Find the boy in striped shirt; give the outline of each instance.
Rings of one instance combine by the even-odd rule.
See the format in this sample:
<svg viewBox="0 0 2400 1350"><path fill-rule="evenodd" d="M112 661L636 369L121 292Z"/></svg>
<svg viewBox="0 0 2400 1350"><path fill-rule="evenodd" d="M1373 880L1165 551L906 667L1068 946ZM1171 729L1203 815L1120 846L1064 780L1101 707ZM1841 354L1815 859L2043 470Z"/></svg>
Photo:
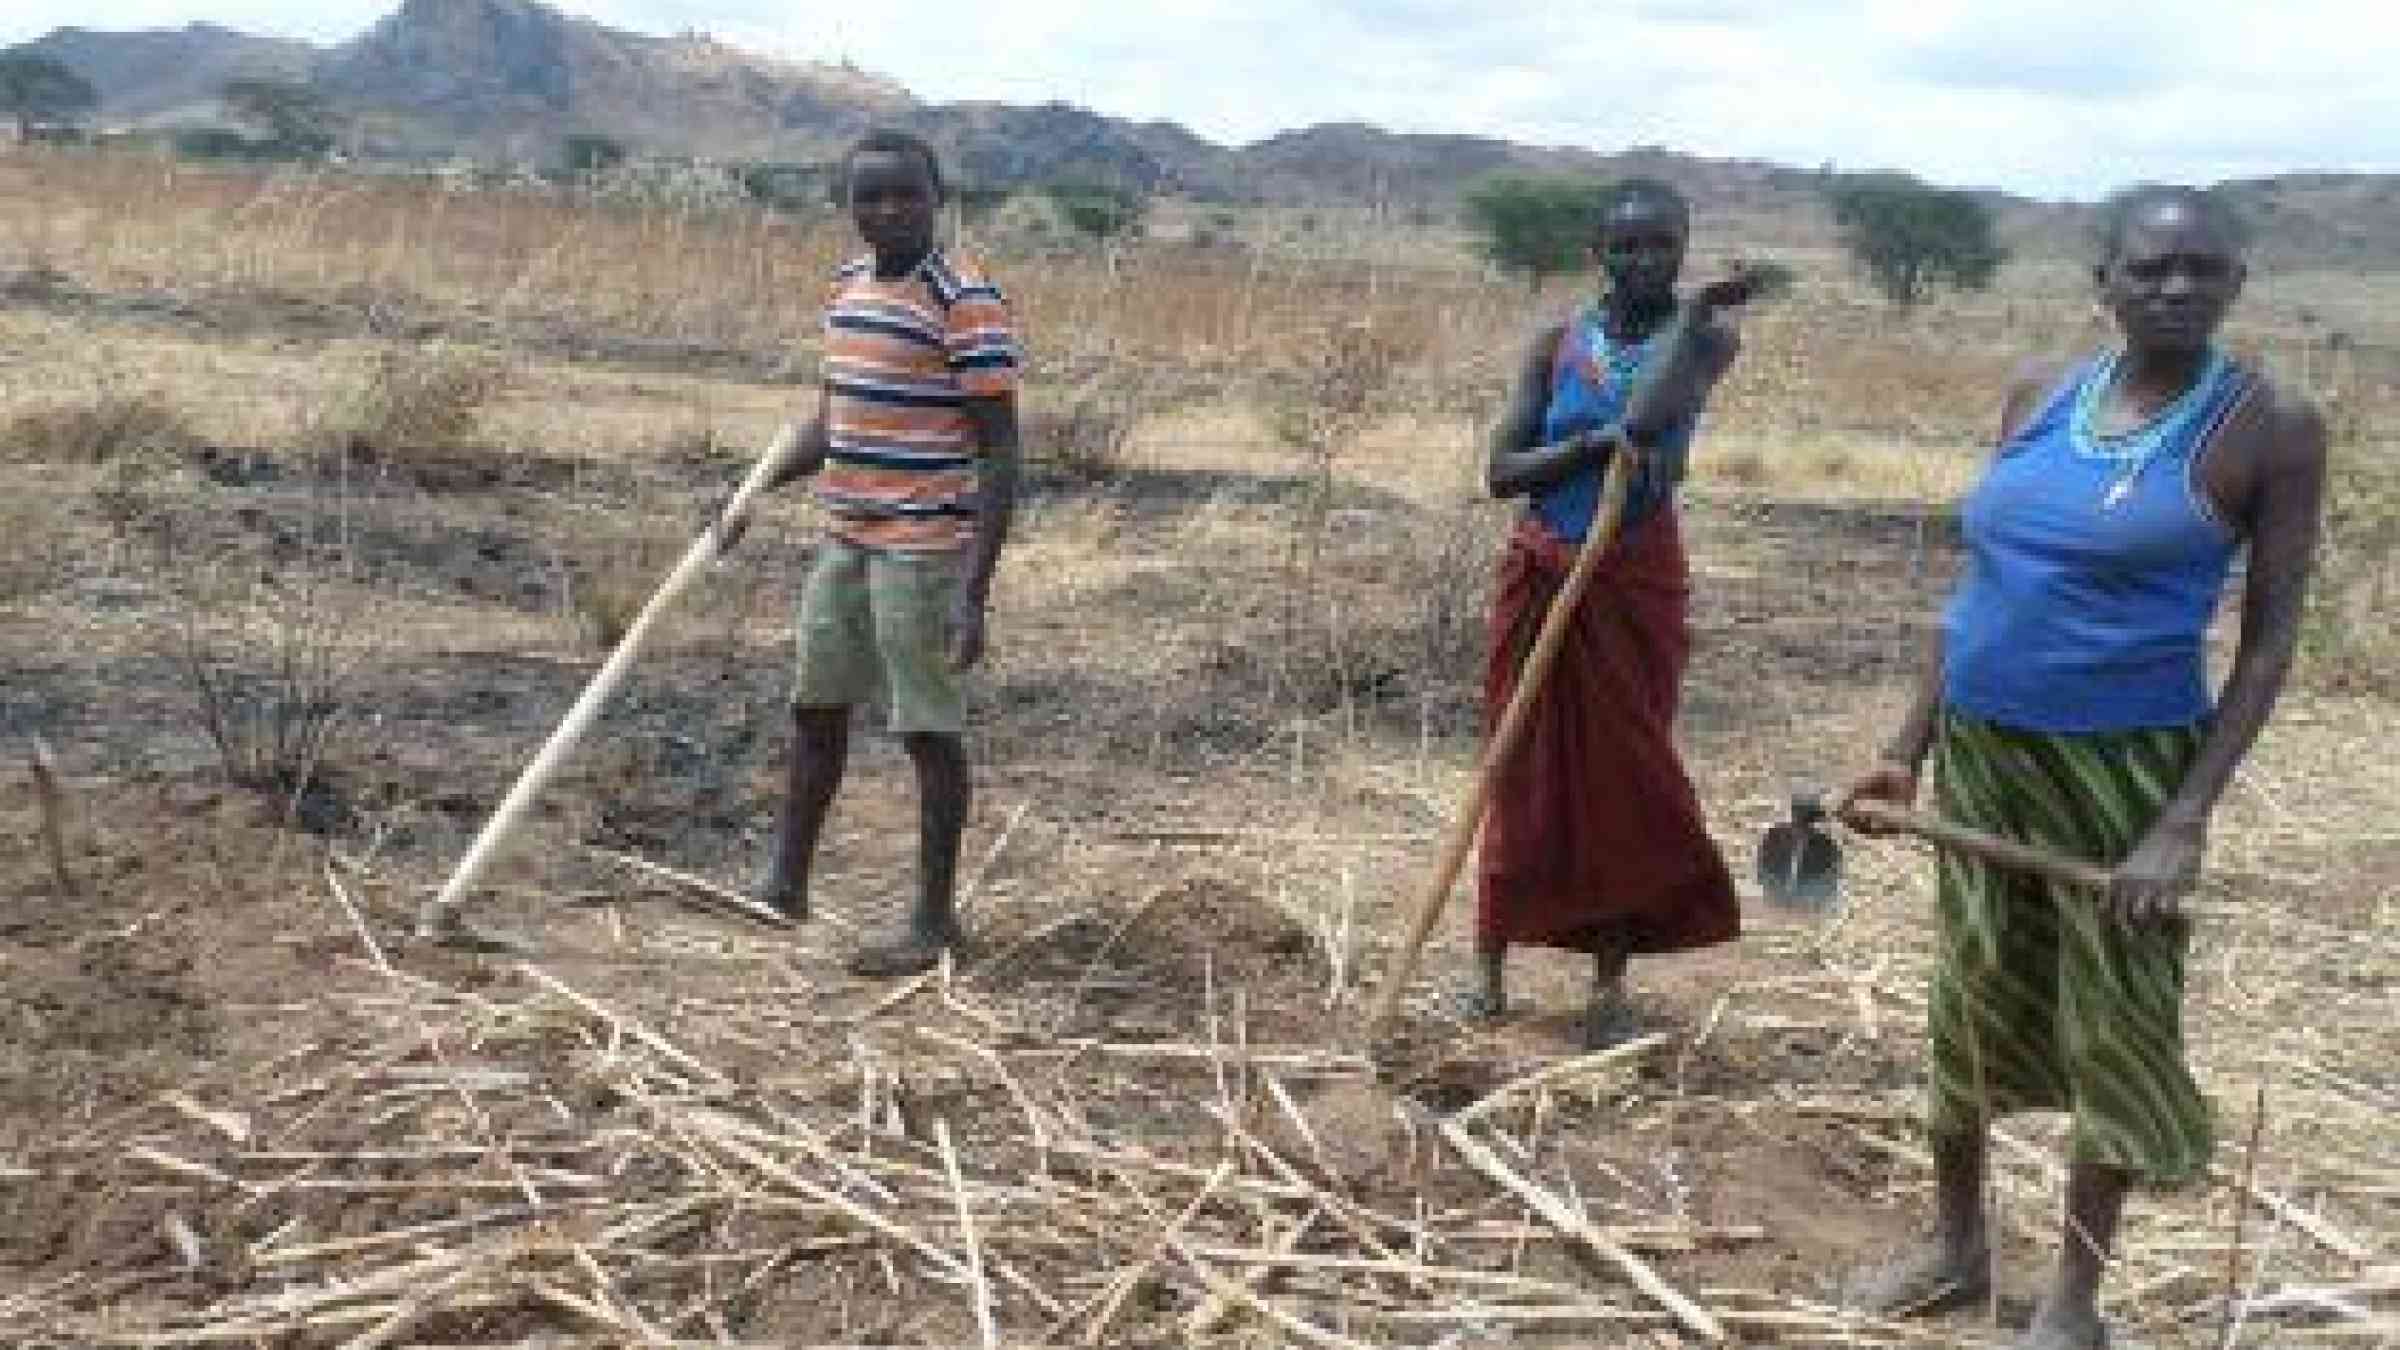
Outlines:
<svg viewBox="0 0 2400 1350"><path fill-rule="evenodd" d="M939 162L929 145L906 132L872 132L850 149L843 174L848 210L869 251L839 271L825 307L823 376L816 414L801 432L797 453L770 487L810 474L832 524L798 596L793 751L772 859L755 896L796 920L807 917L810 862L846 763L851 708L883 688L892 724L916 767L921 797L919 894L905 932L856 954L850 968L859 975L895 976L929 969L960 936L954 910L955 863L970 799L959 676L981 657L989 586L1011 519L1016 491L1018 347L1006 301L978 267L935 246L933 226L944 192ZM744 522L726 521L727 548Z"/></svg>

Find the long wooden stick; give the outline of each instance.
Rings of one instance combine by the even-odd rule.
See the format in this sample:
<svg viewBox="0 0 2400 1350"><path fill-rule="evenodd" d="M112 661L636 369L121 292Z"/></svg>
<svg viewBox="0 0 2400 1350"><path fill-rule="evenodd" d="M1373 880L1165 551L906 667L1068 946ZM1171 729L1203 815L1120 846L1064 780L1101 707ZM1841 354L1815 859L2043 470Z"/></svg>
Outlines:
<svg viewBox="0 0 2400 1350"><path fill-rule="evenodd" d="M681 1049L642 1023L607 1006L578 991L528 960L518 963L519 972L622 1033L638 1040L669 1061L690 1072L701 1081L712 1086L723 1087L729 1082L724 1075Z"/></svg>
<svg viewBox="0 0 2400 1350"><path fill-rule="evenodd" d="M2225 1290L2218 1342L2219 1350L2232 1350L2239 1332L2241 1307L2240 1276L2245 1234L2244 1223L2248 1208L2245 1196L2237 1195L2235 1199L2231 1241L2228 1252ZM2242 1183L2244 1192L2255 1191L2256 1162L2265 1126L2266 1086L2263 1078L2256 1086L2254 1112Z"/></svg>
<svg viewBox="0 0 2400 1350"><path fill-rule="evenodd" d="M1534 1070L1489 1091L1483 1097L1451 1114L1451 1119L1462 1125L1473 1123L1516 1096L1559 1080L1573 1077L1635 1058L1665 1043L1668 1038L1662 1033L1651 1033L1627 1042Z"/></svg>
<svg viewBox="0 0 2400 1350"><path fill-rule="evenodd" d="M1598 560L1610 550L1629 486L1630 455L1621 451L1611 457L1593 522L1564 583L1550 603L1534 646L1519 671L1512 695L1487 746L1468 797L1451 824L1432 878L1418 901L1392 965L1386 973L1364 1032L1370 1045L1381 1035L1413 973L1424 943L1479 832L1500 769L1512 755L1528 721L1531 708L1564 641L1570 620L1594 574Z"/></svg>
<svg viewBox="0 0 2400 1350"><path fill-rule="evenodd" d="M984 1350L997 1350L999 1342L990 1287L985 1275L982 1248L975 1226L959 1163L945 1119L935 1119L934 1130L944 1172L951 1191L963 1240L966 1280L972 1295L972 1307Z"/></svg>
<svg viewBox="0 0 2400 1350"><path fill-rule="evenodd" d="M2070 885L2105 892L2112 884L2113 875L2109 869L2081 860L2069 858L1933 816L1882 802L1861 800L1850 805L1851 812L1886 828L1906 832L1934 843L2004 866Z"/></svg>
<svg viewBox="0 0 2400 1350"><path fill-rule="evenodd" d="M799 444L797 426L787 423L762 455L718 518L705 529L645 604L607 660L490 817L439 893L420 910L418 937L436 940L452 932L456 924L454 909L495 856L499 848L596 719L604 703L622 681L660 615L722 551L724 526L745 514L751 502L783 468Z"/></svg>
<svg viewBox="0 0 2400 1350"><path fill-rule="evenodd" d="M41 817L41 826L48 856L62 900L75 898L76 886L69 864L65 838L65 795L51 750L38 735L31 742L30 767Z"/></svg>
<svg viewBox="0 0 2400 1350"><path fill-rule="evenodd" d="M1209 1299L1184 1320L1181 1330L1186 1339L1209 1334L1235 1306L1235 1300L1212 1292ZM1325 1211L1320 1207L1310 1209L1275 1238L1267 1250L1271 1255L1291 1254ZM1230 1282L1245 1290L1252 1290L1274 1270L1270 1264L1254 1264L1246 1271L1231 1277Z"/></svg>
<svg viewBox="0 0 2400 1350"><path fill-rule="evenodd" d="M1087 1346L1101 1345L1109 1326L1126 1300L1150 1275L1168 1253L1170 1244L1177 1240L1186 1226L1214 1195L1218 1187L1237 1167L1231 1159L1221 1163L1201 1189L1185 1207L1163 1227L1150 1252L1141 1260L1114 1277L1104 1292L1103 1300L1084 1331L1081 1342Z"/></svg>
<svg viewBox="0 0 2400 1350"><path fill-rule="evenodd" d="M1273 1304L1244 1285L1215 1273L1188 1246L1171 1238L1167 1244L1182 1259L1213 1297L1247 1306L1292 1336L1310 1344L1331 1347L1335 1350L1373 1350L1367 1344L1326 1330Z"/></svg>
<svg viewBox="0 0 2400 1350"><path fill-rule="evenodd" d="M1562 1233L1576 1239L1623 1272L1643 1292L1673 1315L1684 1327L1710 1344L1724 1343L1726 1333L1714 1317L1671 1286L1637 1256L1607 1236L1572 1206L1512 1170L1496 1153L1472 1137L1463 1127L1448 1118L1432 1118L1431 1123L1462 1160L1521 1200Z"/></svg>
<svg viewBox="0 0 2400 1350"><path fill-rule="evenodd" d="M702 878L663 866L634 854L588 845L587 851L669 883L685 893L722 910L727 910L771 927L792 928L792 920L780 911Z"/></svg>

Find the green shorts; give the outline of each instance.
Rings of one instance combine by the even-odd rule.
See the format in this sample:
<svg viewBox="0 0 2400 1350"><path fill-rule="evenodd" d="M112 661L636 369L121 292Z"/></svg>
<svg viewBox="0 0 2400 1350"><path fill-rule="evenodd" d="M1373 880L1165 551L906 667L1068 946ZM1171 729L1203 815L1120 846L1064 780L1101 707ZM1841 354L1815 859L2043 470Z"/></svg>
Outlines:
<svg viewBox="0 0 2400 1350"><path fill-rule="evenodd" d="M2104 915L2095 896L1944 850L1937 863L1940 945L1929 997L1931 1127L1953 1133L2013 1111L2058 1110L2073 1114L2072 1160L2124 1168L2161 1187L2201 1175L2213 1151L2212 1111L2187 1066L2181 1018L2188 922L2163 929L2131 930ZM1945 716L1934 757L1939 813L1957 822L2072 857L2112 866L2133 848L2181 781L2201 743L2198 727L2050 736L1999 727L1953 714Z"/></svg>
<svg viewBox="0 0 2400 1350"><path fill-rule="evenodd" d="M909 554L870 550L828 536L801 586L796 613L796 667L791 701L798 707L844 707L868 701L880 691L888 702L890 729L897 734L962 734L964 727L964 698L960 679L950 660L951 610L959 588L959 553Z"/></svg>

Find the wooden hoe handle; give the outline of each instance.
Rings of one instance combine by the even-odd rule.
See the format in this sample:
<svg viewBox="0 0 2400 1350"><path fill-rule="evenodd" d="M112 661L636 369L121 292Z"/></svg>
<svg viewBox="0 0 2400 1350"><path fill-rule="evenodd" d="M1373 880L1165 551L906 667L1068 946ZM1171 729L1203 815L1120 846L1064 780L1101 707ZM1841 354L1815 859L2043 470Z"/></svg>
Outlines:
<svg viewBox="0 0 2400 1350"><path fill-rule="evenodd" d="M2057 882L2104 892L2114 884L2111 870L2082 860L2067 858L2015 841L1881 801L1863 800L1851 803L1850 813L1883 827L1911 834L1952 850L1973 855L1988 862L2037 875Z"/></svg>
<svg viewBox="0 0 2400 1350"><path fill-rule="evenodd" d="M1512 694L1485 751L1468 798L1454 817L1431 880L1417 902L1392 967L1386 972L1365 1030L1368 1042L1373 1044L1395 1011L1402 992L1412 976L1423 945L1476 838L1498 773L1522 736L1533 703L1564 640L1569 620L1588 586L1598 561L1611 547L1629 486L1629 465L1634 457L1621 447L1608 464L1597 511L1569 574L1549 605L1535 643L1519 671Z"/></svg>
<svg viewBox="0 0 2400 1350"><path fill-rule="evenodd" d="M454 910L523 817L533 800L560 768L629 669L658 617L721 552L724 523L739 518L792 456L799 442L796 428L787 424L758 460L716 521L711 522L645 604L604 664L489 818L437 896L424 905L419 918L420 937L436 938L454 924Z"/></svg>

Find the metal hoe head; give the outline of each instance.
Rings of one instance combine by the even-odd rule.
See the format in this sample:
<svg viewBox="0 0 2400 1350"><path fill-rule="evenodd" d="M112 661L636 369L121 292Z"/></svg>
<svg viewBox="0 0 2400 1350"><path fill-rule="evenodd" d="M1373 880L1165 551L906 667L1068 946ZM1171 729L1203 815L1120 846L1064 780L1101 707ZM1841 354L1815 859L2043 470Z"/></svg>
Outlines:
<svg viewBox="0 0 2400 1350"><path fill-rule="evenodd" d="M1818 793L1798 792L1791 799L1791 818L1770 828L1761 839L1756 858L1756 879L1767 901L1778 908L1820 915L1839 906L1842 858L1839 845L1824 823L1827 814Z"/></svg>

